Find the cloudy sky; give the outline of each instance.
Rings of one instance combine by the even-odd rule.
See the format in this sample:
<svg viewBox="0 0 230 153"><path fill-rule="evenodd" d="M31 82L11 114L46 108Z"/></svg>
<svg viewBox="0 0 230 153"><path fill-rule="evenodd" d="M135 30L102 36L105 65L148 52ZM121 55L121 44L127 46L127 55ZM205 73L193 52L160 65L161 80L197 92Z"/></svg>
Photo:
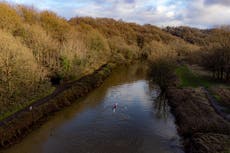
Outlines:
<svg viewBox="0 0 230 153"><path fill-rule="evenodd" d="M42 10L46 9L54 11L58 14L68 19L72 17L79 16L104 17L108 17L117 19L121 19L125 21L132 22L136 22L142 24L150 23L159 26L165 26L169 25L172 26L185 25L202 28L213 27L213 26L230 24L230 0L6 0L9 2L23 4L33 6L38 9Z"/></svg>

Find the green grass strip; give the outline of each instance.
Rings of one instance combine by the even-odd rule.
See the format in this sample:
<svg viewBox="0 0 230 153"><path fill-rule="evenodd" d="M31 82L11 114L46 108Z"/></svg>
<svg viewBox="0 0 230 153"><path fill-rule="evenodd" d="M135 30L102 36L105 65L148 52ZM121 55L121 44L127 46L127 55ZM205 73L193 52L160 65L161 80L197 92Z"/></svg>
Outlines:
<svg viewBox="0 0 230 153"><path fill-rule="evenodd" d="M180 79L181 82L180 86L183 87L198 87L203 86L207 88L208 88L213 85L215 85L218 83L214 81L209 78L204 78L206 77L199 76L195 74L185 65L182 66L179 66L176 70L176 74Z"/></svg>
<svg viewBox="0 0 230 153"><path fill-rule="evenodd" d="M27 102L22 105L23 104L17 105L15 106L10 109L2 114L0 114L0 121L1 121L17 112L25 108L36 101L51 94L53 91L54 93L55 87L53 87L48 90L47 91L47 92L35 97L30 101Z"/></svg>

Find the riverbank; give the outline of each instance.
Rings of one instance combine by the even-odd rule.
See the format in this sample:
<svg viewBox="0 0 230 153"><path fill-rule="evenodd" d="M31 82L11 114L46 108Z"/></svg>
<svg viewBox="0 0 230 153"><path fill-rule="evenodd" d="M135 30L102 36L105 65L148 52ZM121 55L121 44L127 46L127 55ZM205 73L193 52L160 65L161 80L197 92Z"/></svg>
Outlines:
<svg viewBox="0 0 230 153"><path fill-rule="evenodd" d="M118 65L104 82L101 86L95 89L85 96L79 99L70 106L54 114L40 127L32 132L19 143L12 146L2 151L2 153L67 153L74 153L78 152L83 153L117 153L121 152L128 153L134 153L138 152L145 153L153 152L160 153L183 153L180 143L180 138L177 132L174 117L169 111L169 107L164 99L158 99L159 89L156 85L152 85L147 74L148 69L147 64L137 62L126 65ZM111 109L116 102L118 104L116 110Z"/></svg>
<svg viewBox="0 0 230 153"><path fill-rule="evenodd" d="M60 87L56 90L50 95L33 103L33 104L29 106L9 117L0 122L0 148L4 148L9 146L19 141L35 128L39 127L41 124L47 120L48 116L57 111L58 111L64 107L68 106L72 103L77 99L85 95L91 91L95 88L101 85L106 78L110 75L112 69L114 68L115 64L110 63L103 66L97 70L92 74L86 76L78 80L64 85Z"/></svg>
<svg viewBox="0 0 230 153"><path fill-rule="evenodd" d="M184 74L188 74L187 68L185 73L177 69L177 73L172 81L171 79L170 87L166 89L166 94L173 113L176 119L176 123L178 126L178 131L184 140L183 143L186 153L228 153L230 150L230 123L217 113L217 112L211 103L209 98L208 98L207 94L202 86L202 84L210 86L210 82L204 81L202 79L198 79L190 75L187 75L192 79L181 78ZM182 70L186 68L183 65ZM191 86L188 85L191 84Z"/></svg>

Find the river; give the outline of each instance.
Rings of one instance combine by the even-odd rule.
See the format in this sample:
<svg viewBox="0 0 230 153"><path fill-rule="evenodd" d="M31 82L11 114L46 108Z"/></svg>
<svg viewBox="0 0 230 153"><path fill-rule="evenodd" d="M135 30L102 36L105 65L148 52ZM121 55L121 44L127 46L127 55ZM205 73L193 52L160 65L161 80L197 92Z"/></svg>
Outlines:
<svg viewBox="0 0 230 153"><path fill-rule="evenodd" d="M149 80L146 76L146 67L142 64L134 64L131 66L124 66L117 68L105 82L101 86L90 93L87 96L77 100L74 104L69 107L65 108L61 111L56 113L48 119L48 121L39 128L35 130L19 143L4 151L4 153L183 153L182 148L174 120L166 100L162 100L159 96L160 91L158 87L151 82Z"/></svg>

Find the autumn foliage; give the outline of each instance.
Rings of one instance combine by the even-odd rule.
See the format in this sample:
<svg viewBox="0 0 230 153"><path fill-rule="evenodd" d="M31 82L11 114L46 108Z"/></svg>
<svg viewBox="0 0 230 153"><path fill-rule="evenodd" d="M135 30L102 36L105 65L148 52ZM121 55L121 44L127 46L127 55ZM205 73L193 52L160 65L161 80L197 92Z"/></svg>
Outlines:
<svg viewBox="0 0 230 153"><path fill-rule="evenodd" d="M15 107L27 105L33 101L44 96L51 90L58 85L75 80L98 69L101 66L109 62L123 63L133 61L131 60L142 58L152 60L162 57L169 58L175 58L189 54L194 51L199 49L199 45L196 43L191 44L178 37L174 36L155 26L149 25L140 25L133 23L128 23L112 19L102 18L78 17L67 20L50 11L39 11L32 7L27 7L20 5L11 5L0 1L0 112L3 113L6 111L13 110ZM217 32L217 36L222 34Z"/></svg>

